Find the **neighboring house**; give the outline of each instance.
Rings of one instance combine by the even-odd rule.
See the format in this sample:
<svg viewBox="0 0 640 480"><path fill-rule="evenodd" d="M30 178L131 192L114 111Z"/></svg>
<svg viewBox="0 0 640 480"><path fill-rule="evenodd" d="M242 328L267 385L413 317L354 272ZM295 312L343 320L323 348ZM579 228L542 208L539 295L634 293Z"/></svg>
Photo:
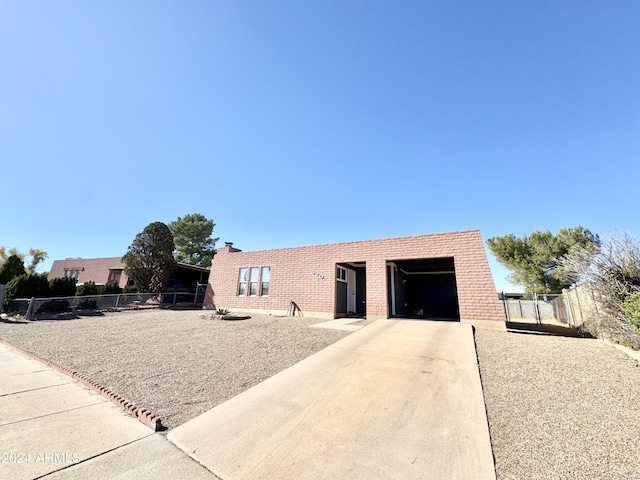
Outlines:
<svg viewBox="0 0 640 480"><path fill-rule="evenodd" d="M74 277L78 284L91 281L99 285L114 282L118 283L120 287L124 288L129 284L129 280L124 271L124 264L121 257L111 257L109 258L93 258L89 259L77 258L68 258L64 260L55 260L48 275L48 279L63 277ZM172 276L169 287L187 288L198 283L203 284L208 283L210 269L182 263L178 263L178 267Z"/></svg>
<svg viewBox="0 0 640 480"><path fill-rule="evenodd" d="M123 289L127 284L128 278L124 273L124 265L121 257L112 257L108 258L94 258L90 259L76 258L68 258L64 260L55 260L48 275L48 279L64 277L71 277L75 278L77 283L81 284L90 281L100 285L112 282L117 282Z"/></svg>
<svg viewBox="0 0 640 480"><path fill-rule="evenodd" d="M398 317L453 320L474 323L486 321L504 322L504 315L497 295L480 232L476 230L455 232L248 252L243 252L228 243L218 250L213 262L204 307L228 308L257 313L280 314L289 310L290 302L295 302L304 315L331 318L350 316L365 316L369 318L389 318Z"/></svg>

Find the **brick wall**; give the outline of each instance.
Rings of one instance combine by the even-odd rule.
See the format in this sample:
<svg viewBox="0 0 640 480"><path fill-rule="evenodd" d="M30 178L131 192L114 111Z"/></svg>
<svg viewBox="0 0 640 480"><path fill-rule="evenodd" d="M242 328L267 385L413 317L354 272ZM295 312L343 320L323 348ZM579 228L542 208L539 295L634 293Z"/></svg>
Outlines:
<svg viewBox="0 0 640 480"><path fill-rule="evenodd" d="M335 268L338 263L366 263L366 303L367 317L388 317L387 277L386 262L392 260L403 260L448 257L454 258L460 316L462 321L485 320L505 321L489 267L482 239L479 230L453 232L343 243L247 252L242 252L232 247L219 248L213 262L205 303L209 307L214 306L233 309L272 312L286 311L290 301L294 301L304 313L317 313L333 316L335 309ZM269 297L237 296L239 268L268 266L271 270Z"/></svg>

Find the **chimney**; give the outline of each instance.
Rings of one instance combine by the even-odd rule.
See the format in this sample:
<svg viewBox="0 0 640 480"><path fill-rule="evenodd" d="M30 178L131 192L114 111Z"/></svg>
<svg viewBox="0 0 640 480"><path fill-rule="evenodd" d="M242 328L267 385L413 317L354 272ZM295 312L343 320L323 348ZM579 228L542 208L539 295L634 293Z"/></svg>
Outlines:
<svg viewBox="0 0 640 480"><path fill-rule="evenodd" d="M230 253L239 252L242 250L233 247L233 242L225 242L225 246L217 251L219 252L217 253Z"/></svg>

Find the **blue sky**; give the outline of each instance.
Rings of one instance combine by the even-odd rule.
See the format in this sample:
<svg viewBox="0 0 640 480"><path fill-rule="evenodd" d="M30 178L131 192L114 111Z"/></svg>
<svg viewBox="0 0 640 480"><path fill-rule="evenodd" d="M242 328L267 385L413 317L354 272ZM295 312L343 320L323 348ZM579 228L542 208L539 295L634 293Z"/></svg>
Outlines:
<svg viewBox="0 0 640 480"><path fill-rule="evenodd" d="M201 213L216 222L215 236L245 250L264 249L480 228L483 238L582 225L601 235L640 231L638 188L640 134L640 1L356 1L56 1L2 0L0 10L0 245L27 250L31 247L45 249L50 257L40 270L48 270L54 258L122 256L137 234L152 221L170 222L189 213ZM488 255L497 289L508 289L507 273Z"/></svg>

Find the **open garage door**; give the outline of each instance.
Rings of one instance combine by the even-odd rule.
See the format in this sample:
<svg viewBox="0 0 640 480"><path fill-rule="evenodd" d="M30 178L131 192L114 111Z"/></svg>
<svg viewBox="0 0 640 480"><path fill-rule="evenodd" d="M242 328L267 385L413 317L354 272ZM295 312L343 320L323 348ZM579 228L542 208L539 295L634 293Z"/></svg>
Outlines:
<svg viewBox="0 0 640 480"><path fill-rule="evenodd" d="M388 311L390 317L416 318L438 320L460 320L454 261L454 258L434 258L430 259L400 260L387 262Z"/></svg>

